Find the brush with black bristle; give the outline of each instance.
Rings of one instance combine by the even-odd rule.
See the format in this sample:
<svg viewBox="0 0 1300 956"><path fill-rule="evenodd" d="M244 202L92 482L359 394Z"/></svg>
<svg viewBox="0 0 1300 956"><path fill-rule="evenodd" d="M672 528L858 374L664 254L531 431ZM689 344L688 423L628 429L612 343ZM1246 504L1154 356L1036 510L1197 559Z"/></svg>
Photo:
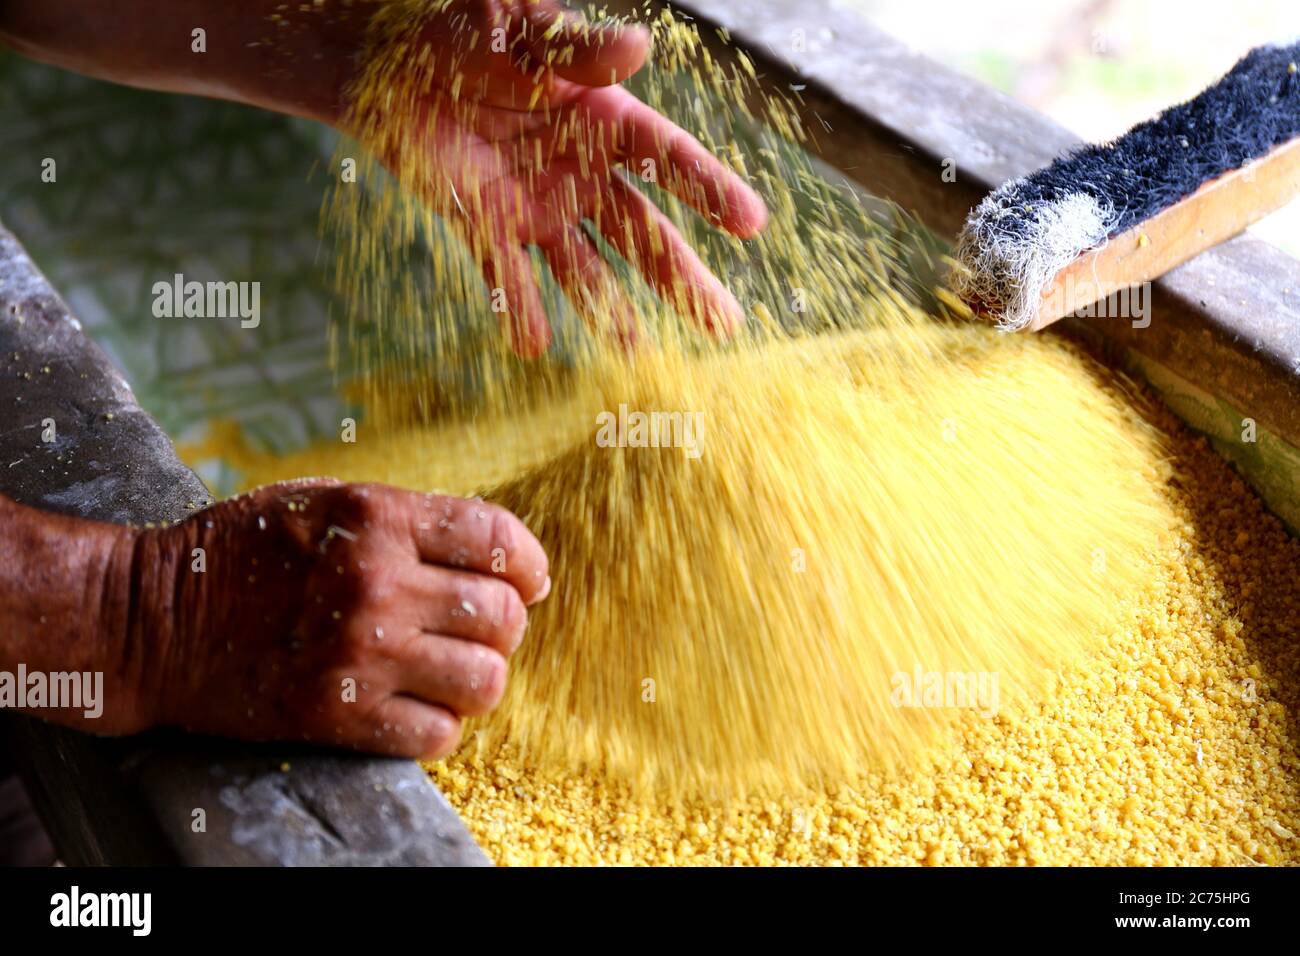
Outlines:
<svg viewBox="0 0 1300 956"><path fill-rule="evenodd" d="M1258 47L1243 58L1215 86L1135 127L1112 143L1081 147L1029 176L1005 183L983 200L968 218L958 243L954 290L974 308L1007 330L1036 330L1116 292L1147 282L1241 231L1300 194L1300 45Z"/></svg>

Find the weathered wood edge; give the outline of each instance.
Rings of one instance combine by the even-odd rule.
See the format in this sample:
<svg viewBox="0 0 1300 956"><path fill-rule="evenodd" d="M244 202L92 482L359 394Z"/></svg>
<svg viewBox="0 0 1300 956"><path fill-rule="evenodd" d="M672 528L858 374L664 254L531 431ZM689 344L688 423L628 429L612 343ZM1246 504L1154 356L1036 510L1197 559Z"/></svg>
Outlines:
<svg viewBox="0 0 1300 956"><path fill-rule="evenodd" d="M451 807L416 763L281 746L253 747L163 732L129 739L96 738L14 714L2 714L0 727L63 861L75 865L485 865L489 863ZM141 523L180 519L211 498L202 481L180 462L163 430L137 404L126 381L91 340L12 235L0 225L0 493L35 507L108 521ZM55 419L57 440L41 442L42 420ZM205 830L196 833L194 811L202 809Z"/></svg>
<svg viewBox="0 0 1300 956"><path fill-rule="evenodd" d="M955 237L971 208L1000 182L1031 172L1080 142L1069 130L979 82L914 51L832 0L688 0L670 5L698 21L714 55L727 62L741 49L754 58L766 87L798 99L804 105L815 153L869 190L898 202L942 236ZM1069 323L1089 326L1113 342L1155 360L1180 377L1227 402L1285 442L1300 449L1300 261L1246 234L1203 254L1154 283L1149 327L1135 328L1127 318L1070 319ZM730 46L716 37L719 26L730 35ZM944 181L945 164L955 171L955 181Z"/></svg>

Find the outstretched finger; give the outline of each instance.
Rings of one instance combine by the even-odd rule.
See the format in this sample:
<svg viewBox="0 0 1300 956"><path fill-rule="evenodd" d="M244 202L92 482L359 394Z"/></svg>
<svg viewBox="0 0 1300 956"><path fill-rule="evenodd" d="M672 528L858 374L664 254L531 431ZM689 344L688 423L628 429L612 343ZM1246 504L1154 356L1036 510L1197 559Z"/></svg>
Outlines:
<svg viewBox="0 0 1300 956"><path fill-rule="evenodd" d="M475 254L488 287L492 310L500 315L501 321L509 336L512 349L523 358L534 358L543 354L550 345L551 331L528 250L512 239L506 238L499 242L478 242Z"/></svg>
<svg viewBox="0 0 1300 956"><path fill-rule="evenodd" d="M691 135L620 86L589 90L571 104L569 109L580 114L588 127L601 130L611 140L608 145L618 159L638 171L648 168L654 169L654 180L698 212L710 223L741 238L751 238L761 232L767 221L767 207L754 190Z"/></svg>
<svg viewBox="0 0 1300 956"><path fill-rule="evenodd" d="M638 269L663 298L702 327L718 335L729 335L744 322L743 311L732 293L705 265L668 217L643 194L618 174L610 179L610 193L597 221L602 233L621 254Z"/></svg>
<svg viewBox="0 0 1300 956"><path fill-rule="evenodd" d="M541 249L558 283L574 308L596 334L606 334L625 345L630 345L635 341L636 329L635 313L616 274L589 237L580 226L572 225L542 245Z"/></svg>

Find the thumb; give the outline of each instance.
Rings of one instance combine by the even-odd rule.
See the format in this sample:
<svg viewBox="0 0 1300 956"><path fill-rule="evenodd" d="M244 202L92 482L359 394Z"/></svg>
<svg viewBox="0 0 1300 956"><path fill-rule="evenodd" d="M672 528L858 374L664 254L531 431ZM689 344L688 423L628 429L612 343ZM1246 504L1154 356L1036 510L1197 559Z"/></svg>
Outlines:
<svg viewBox="0 0 1300 956"><path fill-rule="evenodd" d="M548 64L556 75L571 82L589 86L607 86L619 83L638 71L645 63L651 47L650 31L643 26L611 18L593 22L587 21L581 14L567 9L560 2L542 2L528 13L530 41L529 46L534 56Z"/></svg>

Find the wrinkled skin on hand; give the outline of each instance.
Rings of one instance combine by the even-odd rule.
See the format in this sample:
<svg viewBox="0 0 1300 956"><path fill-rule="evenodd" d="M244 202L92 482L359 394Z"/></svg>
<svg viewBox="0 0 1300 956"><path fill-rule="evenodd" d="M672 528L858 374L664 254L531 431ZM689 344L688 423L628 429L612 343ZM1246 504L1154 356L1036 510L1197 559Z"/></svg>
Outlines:
<svg viewBox="0 0 1300 956"><path fill-rule="evenodd" d="M160 724L246 739L300 739L395 755L432 758L451 752L459 740L460 718L484 713L498 703L506 680L507 659L523 639L527 605L545 597L550 586L545 555L534 537L512 514L486 502L415 493L378 485L349 485L319 480L272 485L208 509L177 526L137 532L121 545L132 550L128 577L114 589L130 608L125 633L109 643L152 658L139 668L140 724Z"/></svg>

